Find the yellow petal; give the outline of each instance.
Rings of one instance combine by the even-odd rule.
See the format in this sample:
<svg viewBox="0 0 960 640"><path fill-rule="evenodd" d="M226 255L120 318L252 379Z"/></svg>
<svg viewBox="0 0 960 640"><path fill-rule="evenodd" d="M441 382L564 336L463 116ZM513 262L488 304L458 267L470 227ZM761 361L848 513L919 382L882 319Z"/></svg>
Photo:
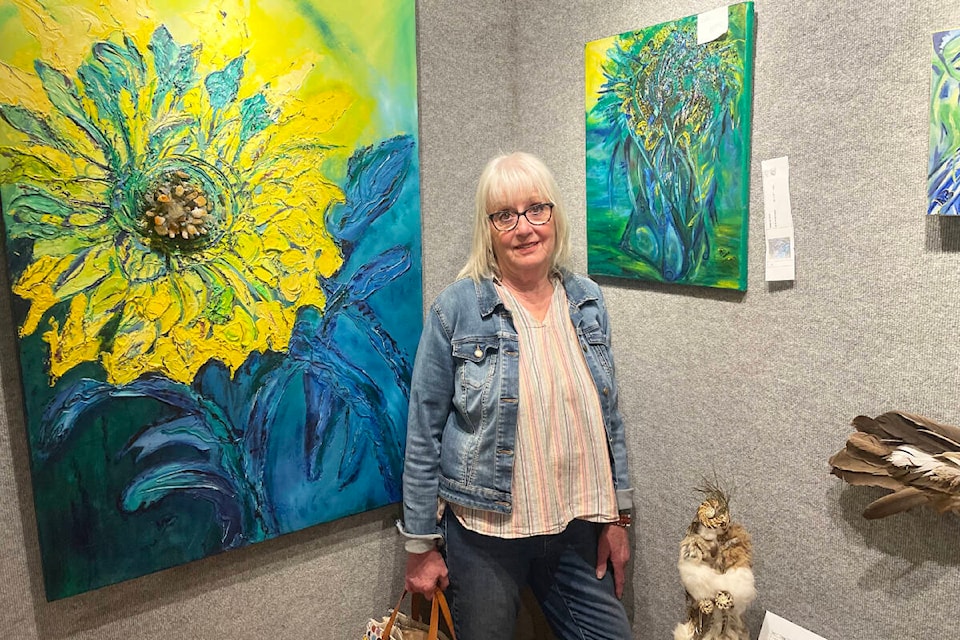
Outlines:
<svg viewBox="0 0 960 640"><path fill-rule="evenodd" d="M238 233L232 245L238 256L248 263L254 263L260 258L263 245L259 235L255 233Z"/></svg>
<svg viewBox="0 0 960 640"><path fill-rule="evenodd" d="M65 373L78 364L83 362L96 360L100 350L100 342L95 333L91 334L87 332L83 321L86 304L86 297L80 293L72 299L68 313L61 332L58 324L55 320L51 320L51 329L44 334L43 338L50 346L50 374L53 381L57 380Z"/></svg>
<svg viewBox="0 0 960 640"><path fill-rule="evenodd" d="M124 234L116 244L116 257L118 266L129 280L134 283L154 280L167 274L168 269L163 257L147 245L135 234Z"/></svg>
<svg viewBox="0 0 960 640"><path fill-rule="evenodd" d="M128 290L129 284L126 279L116 272L111 272L105 280L100 282L98 286L89 292L86 315L88 319L115 313L120 309Z"/></svg>
<svg viewBox="0 0 960 640"><path fill-rule="evenodd" d="M296 303L296 308L298 308L309 305L323 311L326 303L325 293L317 286L304 287Z"/></svg>
<svg viewBox="0 0 960 640"><path fill-rule="evenodd" d="M41 256L32 263L28 265L19 279L12 287L13 293L26 300L31 302L29 312L19 332L21 336L31 335L36 329L43 315L55 304L60 301L53 289L53 284L72 262L72 256L57 258L49 256Z"/></svg>
<svg viewBox="0 0 960 640"><path fill-rule="evenodd" d="M108 381L115 384L122 384L133 380L143 373L150 370L149 363L145 356L151 352L158 336L155 324L142 322L136 318L136 314L132 313L125 309L125 315L121 321L113 343L113 349L108 353L102 353L101 360L108 376Z"/></svg>
<svg viewBox="0 0 960 640"><path fill-rule="evenodd" d="M219 343L220 347L216 357L225 363L232 373L243 363L256 344L258 332L255 320L241 307L235 307L233 316L227 323L212 326L213 340Z"/></svg>
<svg viewBox="0 0 960 640"><path fill-rule="evenodd" d="M261 347L278 351L285 351L288 347L291 332L296 313L294 309L286 308L276 301L257 303L255 310L256 325Z"/></svg>
<svg viewBox="0 0 960 640"><path fill-rule="evenodd" d="M66 276L56 288L56 293L59 299L66 299L92 288L114 271L115 266L113 249L109 247L95 247L85 253L80 263L72 267Z"/></svg>
<svg viewBox="0 0 960 640"><path fill-rule="evenodd" d="M171 292L181 313L180 322L188 326L192 326L199 316L206 303L206 289L201 278L194 271L186 270L178 273L171 278Z"/></svg>

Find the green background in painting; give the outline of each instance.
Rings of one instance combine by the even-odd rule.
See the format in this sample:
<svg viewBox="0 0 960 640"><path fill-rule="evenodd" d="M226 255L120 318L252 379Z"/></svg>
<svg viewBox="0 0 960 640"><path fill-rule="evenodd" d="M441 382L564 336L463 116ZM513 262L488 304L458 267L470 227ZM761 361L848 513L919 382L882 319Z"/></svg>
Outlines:
<svg viewBox="0 0 960 640"><path fill-rule="evenodd" d="M624 174L630 170L624 163L610 161L625 145L636 144L635 140L622 134L612 121L610 111L605 112L599 107L600 89L597 85L606 52L619 38L649 38L668 25L675 26L679 32L686 32L696 39L697 15L587 44L586 177L588 268L589 274L743 290L747 287L747 248L749 197L750 129L752 106L753 29L754 23L753 3L742 3L729 8L729 28L723 38L734 41L740 65L736 72L740 76L741 90L735 98L733 127L719 138L715 163L699 163L698 171L703 173L712 171L716 180L715 219L709 231L709 255L697 268L677 279L666 278L654 260L642 260L622 248L621 244L635 206L639 206Z"/></svg>

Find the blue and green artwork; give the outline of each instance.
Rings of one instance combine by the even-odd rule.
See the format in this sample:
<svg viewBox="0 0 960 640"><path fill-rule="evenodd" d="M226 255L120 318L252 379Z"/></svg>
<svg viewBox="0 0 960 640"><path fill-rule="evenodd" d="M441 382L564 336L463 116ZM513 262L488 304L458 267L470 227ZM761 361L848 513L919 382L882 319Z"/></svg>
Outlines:
<svg viewBox="0 0 960 640"><path fill-rule="evenodd" d="M728 6L728 28L722 36L698 45L698 15L590 42L585 47L586 97L586 177L588 268L590 274L741 290L746 290L754 14L752 1Z"/></svg>
<svg viewBox="0 0 960 640"><path fill-rule="evenodd" d="M361 0L351 4L322 0L225 0L207 4L184 0L0 0L0 196L18 342L41 557L47 598L57 599L399 501L409 380L422 314L414 0Z"/></svg>
<svg viewBox="0 0 960 640"><path fill-rule="evenodd" d="M929 156L928 161L928 215L960 215L960 137L960 28L933 34L930 111Z"/></svg>

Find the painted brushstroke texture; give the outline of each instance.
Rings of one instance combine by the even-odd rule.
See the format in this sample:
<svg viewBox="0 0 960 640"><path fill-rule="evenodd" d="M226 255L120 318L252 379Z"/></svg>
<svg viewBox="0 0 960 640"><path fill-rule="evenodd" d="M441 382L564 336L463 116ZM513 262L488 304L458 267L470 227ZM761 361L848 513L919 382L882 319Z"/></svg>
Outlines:
<svg viewBox="0 0 960 640"><path fill-rule="evenodd" d="M46 3L12 0L0 4L0 52L0 190L21 358L41 553L48 599L60 598L399 500L408 384L421 321L419 189L413 1L343 3L276 0L256 4L227 0L204 9L183 1Z"/></svg>
<svg viewBox="0 0 960 640"><path fill-rule="evenodd" d="M960 215L960 180L957 175L960 170L960 29L934 33L931 76L930 121L928 176L928 215Z"/></svg>
<svg viewBox="0 0 960 640"><path fill-rule="evenodd" d="M586 121L588 261L589 273L743 290L746 286L746 236L747 232L753 4L743 3L729 7L729 29L725 35L709 43L697 45L697 16L690 17L586 44Z"/></svg>

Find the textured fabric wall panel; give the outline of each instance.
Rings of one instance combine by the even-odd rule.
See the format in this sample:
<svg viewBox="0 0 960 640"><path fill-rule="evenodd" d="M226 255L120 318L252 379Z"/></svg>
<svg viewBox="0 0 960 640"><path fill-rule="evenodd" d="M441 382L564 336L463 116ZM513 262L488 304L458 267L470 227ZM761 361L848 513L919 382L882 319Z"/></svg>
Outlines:
<svg viewBox="0 0 960 640"><path fill-rule="evenodd" d="M952 593L960 584L957 518L916 512L879 522L863 521L859 512L878 492L849 487L830 475L826 460L845 440L852 416L897 407L958 424L960 415L954 392L960 379L959 352L950 324L959 309L960 263L957 225L925 220L931 33L960 26L960 9L943 2L757 2L748 294L601 280L611 310L623 408L629 427L632 478L638 490L632 588L627 595L636 637L666 638L682 615L683 595L676 568L678 545L699 498L692 488L715 472L734 489L732 513L754 536L758 598L747 619L756 635L765 607L830 639L935 638L952 624ZM715 8L716 2L521 2L524 29L539 35L520 44L520 82L528 94L550 95L547 104L526 105L520 116L521 146L541 154L555 170L570 212L584 211L582 43ZM764 283L761 160L788 155L797 248L797 282ZM574 212L574 255L585 264L585 233Z"/></svg>

